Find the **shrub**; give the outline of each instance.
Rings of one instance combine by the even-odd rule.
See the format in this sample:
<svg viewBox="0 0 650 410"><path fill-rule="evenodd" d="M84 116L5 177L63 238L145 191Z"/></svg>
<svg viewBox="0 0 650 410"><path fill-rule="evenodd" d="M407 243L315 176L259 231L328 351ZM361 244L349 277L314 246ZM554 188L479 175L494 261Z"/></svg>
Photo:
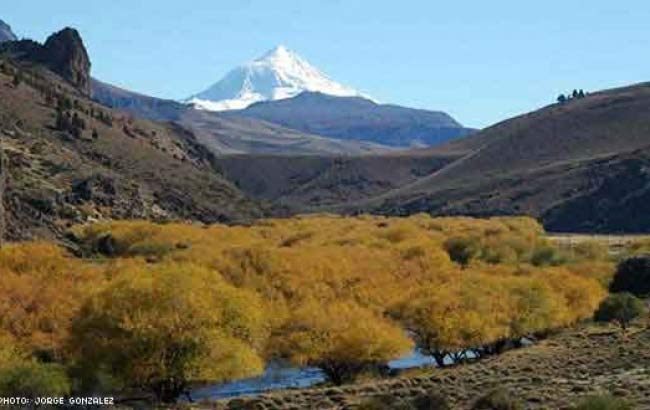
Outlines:
<svg viewBox="0 0 650 410"><path fill-rule="evenodd" d="M531 263L535 266L555 266L563 264L565 261L565 259L556 248L547 245L543 245L535 249L531 258Z"/></svg>
<svg viewBox="0 0 650 410"><path fill-rule="evenodd" d="M259 408L256 404L254 400L241 398L235 398L237 399L229 400L227 408L229 410L255 410Z"/></svg>
<svg viewBox="0 0 650 410"><path fill-rule="evenodd" d="M630 322L632 320L641 315L644 311L644 305L640 300L630 293L615 293L617 294L612 294L602 301L598 309L595 314L595 320L601 322L610 322L617 321L624 330Z"/></svg>
<svg viewBox="0 0 650 410"><path fill-rule="evenodd" d="M575 409L578 410L632 410L633 408L628 402L620 398L617 398L608 394L596 395L587 397L581 401Z"/></svg>
<svg viewBox="0 0 650 410"><path fill-rule="evenodd" d="M440 394L436 392L430 392L428 393L419 395L412 401L411 406L414 410L452 410L446 398Z"/></svg>
<svg viewBox="0 0 650 410"><path fill-rule="evenodd" d="M451 260L463 266L467 266L471 260L479 256L481 249L479 241L477 238L461 237L453 237L444 242L444 248L448 253Z"/></svg>
<svg viewBox="0 0 650 410"><path fill-rule="evenodd" d="M9 397L13 397L17 396L31 398L53 396L63 396L70 393L70 383L63 368L59 365L55 364L47 364L39 363L33 360L26 360L5 368L0 368L0 396Z"/></svg>
<svg viewBox="0 0 650 410"><path fill-rule="evenodd" d="M650 255L642 255L629 258L622 261L618 266L616 273L610 286L611 293L622 292L628 292L640 297L647 296L650 292Z"/></svg>
<svg viewBox="0 0 650 410"><path fill-rule="evenodd" d="M61 396L70 393L70 383L62 367L56 364L44 364L30 358L26 352L20 349L13 338L5 335L0 337L0 397L13 397L18 396L30 398L46 396Z"/></svg>
<svg viewBox="0 0 650 410"><path fill-rule="evenodd" d="M477 400L472 407L472 410L522 410L523 406L520 401L515 398L505 389L497 389L488 393Z"/></svg>
<svg viewBox="0 0 650 410"><path fill-rule="evenodd" d="M356 409L359 410L410 410L407 404L403 403L395 397L390 395L380 395L369 398L362 401Z"/></svg>

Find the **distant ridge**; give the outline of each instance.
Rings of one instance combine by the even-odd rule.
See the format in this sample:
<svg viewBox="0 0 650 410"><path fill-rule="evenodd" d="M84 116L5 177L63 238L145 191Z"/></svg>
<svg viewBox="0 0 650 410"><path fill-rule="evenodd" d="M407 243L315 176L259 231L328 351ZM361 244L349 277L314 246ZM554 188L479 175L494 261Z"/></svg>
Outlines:
<svg viewBox="0 0 650 410"><path fill-rule="evenodd" d="M334 96L319 92L304 92L292 98L273 101L258 102L242 110L227 111L223 115L240 116L267 121L304 132L345 140L367 141L399 148L422 147L437 145L453 139L471 134L475 130L464 127L449 115L443 112L407 108L395 105L381 104L359 96Z"/></svg>
<svg viewBox="0 0 650 410"><path fill-rule="evenodd" d="M221 112L213 112L195 109L191 106L174 101L156 98L127 90L93 79L92 84L92 95L95 100L103 104L129 113L137 117L160 121L172 121L194 131L203 144L216 155L248 154L309 155L339 155L343 156L371 154L390 151L390 147L363 141L346 141L315 135L284 127L277 124L251 118L228 116Z"/></svg>

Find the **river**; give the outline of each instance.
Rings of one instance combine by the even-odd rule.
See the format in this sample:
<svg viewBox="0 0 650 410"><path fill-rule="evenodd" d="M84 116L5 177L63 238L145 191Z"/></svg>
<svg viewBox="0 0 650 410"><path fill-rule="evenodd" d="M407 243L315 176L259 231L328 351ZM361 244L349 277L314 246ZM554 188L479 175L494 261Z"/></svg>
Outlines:
<svg viewBox="0 0 650 410"><path fill-rule="evenodd" d="M191 396L193 400L210 399L221 399L245 396L254 396L266 391L293 388L306 388L325 381L325 377L320 369L311 367L298 368L276 363L269 365L263 375L257 377L199 388L192 391ZM435 362L431 357L423 355L416 350L409 355L392 361L388 363L390 369L396 370L428 366L435 366ZM448 357L449 363L452 360Z"/></svg>

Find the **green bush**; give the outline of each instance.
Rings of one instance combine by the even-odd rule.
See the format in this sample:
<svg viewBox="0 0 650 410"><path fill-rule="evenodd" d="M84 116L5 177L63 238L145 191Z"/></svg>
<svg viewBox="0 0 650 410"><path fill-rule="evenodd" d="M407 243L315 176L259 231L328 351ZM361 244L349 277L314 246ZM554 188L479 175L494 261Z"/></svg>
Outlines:
<svg viewBox="0 0 650 410"><path fill-rule="evenodd" d="M642 255L629 258L622 261L618 266L617 270L610 286L611 293L624 292L628 292L640 297L650 295L650 255Z"/></svg>
<svg viewBox="0 0 650 410"><path fill-rule="evenodd" d="M53 396L62 396L70 393L70 383L66 374L61 366L54 364L44 364L33 361L25 361L11 366L0 369L0 396L10 397L17 396L32 398L36 397Z"/></svg>
<svg viewBox="0 0 650 410"><path fill-rule="evenodd" d="M560 265L564 263L566 258L555 248L551 246L545 245L539 247L535 249L531 258L531 263L535 266L555 266Z"/></svg>
<svg viewBox="0 0 650 410"><path fill-rule="evenodd" d="M610 295L602 301L597 311L595 312L594 319L599 322L610 322L615 321L619 323L624 330L630 322L630 321L643 314L645 309L643 303L631 293L615 293Z"/></svg>
<svg viewBox="0 0 650 410"><path fill-rule="evenodd" d="M444 242L444 248L449 255L451 260L463 266L467 266L471 260L479 256L481 251L481 247L478 239L469 237L453 237Z"/></svg>
<svg viewBox="0 0 650 410"><path fill-rule="evenodd" d="M507 390L501 389L497 389L488 393L476 401L472 407L472 410L523 410L523 406L520 401L513 397Z"/></svg>
<svg viewBox="0 0 650 410"><path fill-rule="evenodd" d="M590 396L582 400L575 409L578 410L631 410L634 408L628 403L622 399L614 397L608 394L604 395L598 395Z"/></svg>

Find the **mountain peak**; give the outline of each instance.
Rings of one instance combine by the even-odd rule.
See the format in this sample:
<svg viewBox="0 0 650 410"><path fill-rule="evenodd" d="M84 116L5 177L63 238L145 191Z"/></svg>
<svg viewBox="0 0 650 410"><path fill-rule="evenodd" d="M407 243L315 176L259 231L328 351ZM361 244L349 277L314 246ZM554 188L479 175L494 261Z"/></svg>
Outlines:
<svg viewBox="0 0 650 410"><path fill-rule="evenodd" d="M256 61L272 59L279 59L292 58L297 55L285 46L281 44L275 46L275 47L271 49Z"/></svg>
<svg viewBox="0 0 650 410"><path fill-rule="evenodd" d="M293 97L305 91L314 92L337 96L363 96L360 92L336 82L332 80L297 54L283 45L278 45L259 58L232 70L221 80L202 92L191 97L186 101L198 108L213 111L221 111L246 108L255 102L280 100Z"/></svg>

